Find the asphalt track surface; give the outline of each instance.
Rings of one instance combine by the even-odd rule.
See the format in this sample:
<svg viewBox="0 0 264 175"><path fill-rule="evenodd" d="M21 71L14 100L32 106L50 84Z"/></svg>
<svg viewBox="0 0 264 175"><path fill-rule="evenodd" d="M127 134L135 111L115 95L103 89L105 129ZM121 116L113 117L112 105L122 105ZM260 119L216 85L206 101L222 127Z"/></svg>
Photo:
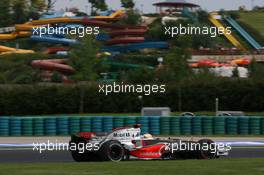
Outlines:
<svg viewBox="0 0 264 175"><path fill-rule="evenodd" d="M72 158L70 153L66 151L47 151L40 154L41 153L31 150L1 150L0 153L0 163L53 163L70 162L74 162ZM264 158L264 147L253 147L251 148L234 148L230 151L229 155L224 158Z"/></svg>

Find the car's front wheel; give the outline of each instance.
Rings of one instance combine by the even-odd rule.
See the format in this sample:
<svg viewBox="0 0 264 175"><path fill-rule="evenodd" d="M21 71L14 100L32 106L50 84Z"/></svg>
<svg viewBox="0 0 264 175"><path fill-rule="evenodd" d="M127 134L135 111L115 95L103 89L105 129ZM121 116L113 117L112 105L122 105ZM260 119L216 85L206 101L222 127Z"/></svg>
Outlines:
<svg viewBox="0 0 264 175"><path fill-rule="evenodd" d="M102 160L107 161L120 161L124 159L125 154L125 150L121 143L119 141L111 140L106 142L104 142L99 151L99 154Z"/></svg>

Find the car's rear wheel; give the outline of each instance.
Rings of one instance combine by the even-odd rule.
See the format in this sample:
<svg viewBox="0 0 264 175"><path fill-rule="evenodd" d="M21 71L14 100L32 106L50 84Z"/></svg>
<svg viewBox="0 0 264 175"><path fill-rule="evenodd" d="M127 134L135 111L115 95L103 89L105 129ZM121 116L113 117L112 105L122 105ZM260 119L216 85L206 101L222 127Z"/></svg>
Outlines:
<svg viewBox="0 0 264 175"><path fill-rule="evenodd" d="M125 150L121 143L117 141L113 140L103 143L99 151L99 154L102 160L107 161L119 161L123 160L123 159L125 155Z"/></svg>
<svg viewBox="0 0 264 175"><path fill-rule="evenodd" d="M201 149L198 154L198 158L201 159L212 159L216 157L216 146L214 142L212 140L208 139L201 139L203 140L199 140L198 142L201 146ZM209 149L203 149L203 147L207 148Z"/></svg>
<svg viewBox="0 0 264 175"><path fill-rule="evenodd" d="M71 154L74 161L75 160L76 162L80 162L97 161L98 159L98 157L95 152L93 152L86 150L82 150L78 149L78 145L81 144L85 145L86 142L82 141L78 142L79 141L75 142L77 141L73 142L70 142L70 144L75 144L77 149L75 150L71 150Z"/></svg>

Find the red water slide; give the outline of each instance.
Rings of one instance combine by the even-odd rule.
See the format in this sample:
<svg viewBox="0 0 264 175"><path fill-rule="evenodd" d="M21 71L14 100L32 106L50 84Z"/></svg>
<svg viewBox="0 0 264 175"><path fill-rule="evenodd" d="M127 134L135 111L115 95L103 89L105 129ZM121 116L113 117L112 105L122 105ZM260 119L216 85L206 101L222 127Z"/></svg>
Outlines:
<svg viewBox="0 0 264 175"><path fill-rule="evenodd" d="M75 70L70 66L65 64L66 62L66 60L62 59L57 59L55 60L38 60L32 61L31 65L33 66L31 67L38 68L44 70L53 71L57 71L63 73L71 74L75 73Z"/></svg>
<svg viewBox="0 0 264 175"><path fill-rule="evenodd" d="M130 29L118 30L114 30L110 32L109 33L110 37L125 36L144 36L144 35L147 31L147 29L132 29L128 28Z"/></svg>
<svg viewBox="0 0 264 175"><path fill-rule="evenodd" d="M145 40L145 38L143 37L130 37L124 36L126 37L118 38L114 38L107 41L106 42L105 44L108 45L122 44L137 43L144 42Z"/></svg>
<svg viewBox="0 0 264 175"><path fill-rule="evenodd" d="M47 54L55 54L60 51L69 51L70 49L71 48L61 47L50 47L52 48L48 48L46 51Z"/></svg>

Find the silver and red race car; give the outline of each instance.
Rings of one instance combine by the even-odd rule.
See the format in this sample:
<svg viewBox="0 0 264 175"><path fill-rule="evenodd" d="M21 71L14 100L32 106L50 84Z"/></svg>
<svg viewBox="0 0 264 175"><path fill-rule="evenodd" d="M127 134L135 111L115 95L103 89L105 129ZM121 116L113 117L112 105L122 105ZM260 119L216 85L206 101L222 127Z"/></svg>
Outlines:
<svg viewBox="0 0 264 175"><path fill-rule="evenodd" d="M140 125L135 125L131 127L118 128L114 130L110 133L103 133L81 132L71 137L70 146L74 146L75 149L71 150L71 153L74 160L79 162L86 161L117 161L133 159L159 159L163 160L186 159L210 159L217 158L221 155L227 155L226 150L223 148L220 150L217 144L215 144L212 140L206 139L201 140L197 141L186 141L178 139L171 139L153 138L152 135L148 134L141 135ZM82 145L82 147L87 149L80 149L80 147L76 145Z"/></svg>

